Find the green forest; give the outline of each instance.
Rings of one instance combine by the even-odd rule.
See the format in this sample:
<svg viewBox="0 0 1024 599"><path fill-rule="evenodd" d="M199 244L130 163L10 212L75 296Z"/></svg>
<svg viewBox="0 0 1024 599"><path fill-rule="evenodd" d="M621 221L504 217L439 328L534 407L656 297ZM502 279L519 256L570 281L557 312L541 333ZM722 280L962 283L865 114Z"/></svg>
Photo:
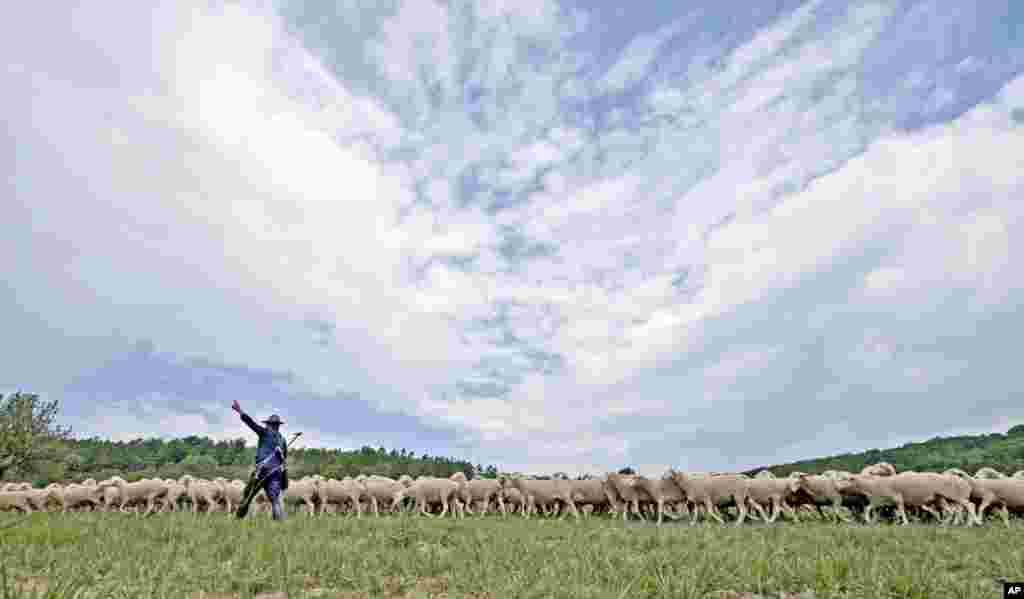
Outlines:
<svg viewBox="0 0 1024 599"><path fill-rule="evenodd" d="M149 438L115 442L96 437L82 439L73 437L71 429L57 424L58 401L43 401L38 395L18 392L5 397L0 394L0 480L28 480L38 487L54 482L73 482L90 478L101 480L117 474L130 481L145 478L178 478L185 474L206 478L218 477L246 479L255 462L255 446L246 447L246 438L216 441L205 436L191 436L169 439ZM295 478L315 474L333 478L373 474L395 477L402 475L447 477L457 472L488 478L497 478L498 472L494 466L475 465L466 460L415 453L409 450L366 446L353 450L303 448L301 442L289 450L288 463L291 476Z"/></svg>
<svg viewBox="0 0 1024 599"><path fill-rule="evenodd" d="M153 477L174 478L186 473L207 477L221 476L244 479L254 462L255 447L246 447L244 438L227 441L215 441L206 437L191 436L170 440L156 438L117 442L96 438L66 441L62 460L38 465L34 476L38 482L106 477L115 473L128 473L131 478ZM753 469L748 474L768 469L778 476L785 476L794 471L818 473L831 469L855 472L867 465L879 462L891 462L898 470L941 471L950 468L960 468L972 473L986 465L1008 474L1024 469L1024 425L1017 425L1004 434L998 433L936 438L888 449L871 449L864 452L842 454ZM363 474L448 476L459 471L488 478L497 477L498 469L494 466L475 465L465 460L423 454L417 455L406 449L389 449L364 446L357 450L308 449L300 448L289 451L289 464L294 476L317 474L338 478Z"/></svg>
<svg viewBox="0 0 1024 599"><path fill-rule="evenodd" d="M896 448L884 449L872 449L858 453L848 453L827 457L804 460L786 464L761 467L746 472L750 475L766 469L778 476L785 476L794 471L818 473L828 470L860 471L866 465L885 461L894 465L898 471L910 470L923 471L943 471L950 468L959 468L973 474L978 468L991 467L1009 475L1024 468L1024 425L1016 425L1004 433L997 433L933 438L928 441L909 443Z"/></svg>
<svg viewBox="0 0 1024 599"><path fill-rule="evenodd" d="M169 439L153 438L114 442L96 437L81 439L73 437L70 429L57 424L58 401L42 401L37 395L18 393L0 398L0 480L28 480L38 487L57 482L107 478L116 474L130 480L155 477L176 479L185 474L206 478L222 477L246 479L255 461L255 447L247 447L245 438L218 441L202 436ZM1009 474L1024 469L1024 425L1017 425L1002 433L941 437L888 449L877 449L755 468L745 473L752 475L766 469L781 477L795 471L818 473L828 470L860 471L866 465L888 461L899 470L940 471L955 467L972 473L984 466ZM289 471L294 478L314 474L332 478L374 474L393 477L402 475L446 477L460 471L470 477L497 478L499 469L456 458L415 453L411 450L364 446L355 450L304 448L299 445L289 451ZM566 473L554 473L552 477L567 478ZM632 472L632 468L622 468L620 472Z"/></svg>
<svg viewBox="0 0 1024 599"><path fill-rule="evenodd" d="M35 483L68 480L100 479L116 473L128 473L127 479L155 477L176 478L187 473L208 478L219 476L245 479L255 462L255 446L246 447L245 438L217 441L204 436L190 436L167 440L155 438L116 442L95 438L65 440L61 460L35 465ZM483 477L497 477L495 466L474 465L467 461L441 456L417 455L406 449L390 450L365 446L355 450L316 449L299 447L289 450L289 469L293 477L315 474L336 478L369 474L389 476L410 475L448 476L460 471L469 475L474 472Z"/></svg>

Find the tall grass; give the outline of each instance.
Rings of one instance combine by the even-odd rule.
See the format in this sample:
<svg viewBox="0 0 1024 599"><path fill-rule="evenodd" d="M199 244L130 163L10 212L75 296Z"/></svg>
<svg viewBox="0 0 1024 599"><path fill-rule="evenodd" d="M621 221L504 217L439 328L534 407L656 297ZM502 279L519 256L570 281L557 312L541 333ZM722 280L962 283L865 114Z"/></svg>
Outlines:
<svg viewBox="0 0 1024 599"><path fill-rule="evenodd" d="M729 597L723 591L765 593L811 591L815 597L899 598L991 598L1001 596L1001 580L1024 580L1024 551L1019 527L946 528L933 525L893 526L833 525L818 523L734 526L668 524L661 528L598 517L580 522L496 517L430 520L408 515L356 518L333 515L313 517L295 513L281 524L259 513L242 522L224 514L171 513L143 519L131 514L75 513L67 514L0 515L0 527L24 517L20 524L0 529L0 560L4 576L2 597L200 597L213 598L286 597L522 598Z"/></svg>

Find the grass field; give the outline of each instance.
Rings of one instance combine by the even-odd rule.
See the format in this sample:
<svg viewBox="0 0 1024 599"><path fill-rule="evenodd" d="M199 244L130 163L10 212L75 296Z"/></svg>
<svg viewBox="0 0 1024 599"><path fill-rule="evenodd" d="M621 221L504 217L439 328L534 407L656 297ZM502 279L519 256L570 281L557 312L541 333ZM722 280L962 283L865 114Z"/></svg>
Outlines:
<svg viewBox="0 0 1024 599"><path fill-rule="evenodd" d="M0 515L0 527L24 518L20 524L0 529L0 572L6 590L0 596L215 598L277 597L512 598L741 597L743 593L813 592L813 597L902 598L1001 598L1000 580L1024 580L1024 529L994 524L979 528L942 528L935 525L895 526L834 525L818 523L733 526L668 524L663 527L595 518L582 522L495 517L434 520L405 516L357 519L330 515L313 518L294 513L285 523L272 522L261 513L242 522L223 514L160 514L144 520L132 514L75 513L67 514Z"/></svg>

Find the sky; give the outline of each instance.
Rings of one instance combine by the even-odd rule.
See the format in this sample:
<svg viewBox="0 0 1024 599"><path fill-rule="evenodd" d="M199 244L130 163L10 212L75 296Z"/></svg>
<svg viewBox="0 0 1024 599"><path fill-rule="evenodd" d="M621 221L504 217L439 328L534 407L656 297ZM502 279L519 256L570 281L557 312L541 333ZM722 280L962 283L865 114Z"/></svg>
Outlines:
<svg viewBox="0 0 1024 599"><path fill-rule="evenodd" d="M572 0L202 1L130 2L110 11L94 2L17 3L5 8L0 43L0 393L21 390L61 401L61 419L81 437L253 437L228 406L234 398L254 417L277 413L308 447L384 446L496 465L501 471L599 473L630 466L645 474L677 469L727 471L957 434L999 432L1024 421L1024 392L1015 348L1024 327L1024 3L1005 1L765 2L587 2Z"/></svg>

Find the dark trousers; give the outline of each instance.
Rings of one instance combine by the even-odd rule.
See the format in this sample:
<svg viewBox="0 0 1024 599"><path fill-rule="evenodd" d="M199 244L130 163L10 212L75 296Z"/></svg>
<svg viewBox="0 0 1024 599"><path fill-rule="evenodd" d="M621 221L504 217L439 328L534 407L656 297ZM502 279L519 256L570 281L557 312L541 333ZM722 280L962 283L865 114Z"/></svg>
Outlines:
<svg viewBox="0 0 1024 599"><path fill-rule="evenodd" d="M262 478L267 472L274 471L263 480L262 487L270 502L272 511L272 518L275 520L285 520L286 514L283 506L282 473L280 467L281 463L277 462L264 465L257 473L257 479Z"/></svg>

